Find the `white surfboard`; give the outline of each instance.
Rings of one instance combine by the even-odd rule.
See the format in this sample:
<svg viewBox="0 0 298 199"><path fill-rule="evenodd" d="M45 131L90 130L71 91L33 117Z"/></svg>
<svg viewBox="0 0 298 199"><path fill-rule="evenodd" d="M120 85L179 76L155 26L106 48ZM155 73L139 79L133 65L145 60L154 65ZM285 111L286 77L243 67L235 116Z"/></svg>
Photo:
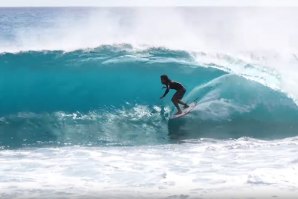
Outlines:
<svg viewBox="0 0 298 199"><path fill-rule="evenodd" d="M182 109L182 113L180 114L173 115L169 118L171 119L175 119L183 116L187 114L193 110L196 106L196 103L194 102L190 104L189 103L189 107L185 109Z"/></svg>

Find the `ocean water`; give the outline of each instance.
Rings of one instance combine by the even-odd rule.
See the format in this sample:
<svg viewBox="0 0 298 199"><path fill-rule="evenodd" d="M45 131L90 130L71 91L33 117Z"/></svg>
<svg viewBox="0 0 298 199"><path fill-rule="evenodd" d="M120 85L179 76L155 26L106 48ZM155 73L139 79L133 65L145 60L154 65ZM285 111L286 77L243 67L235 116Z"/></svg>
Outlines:
<svg viewBox="0 0 298 199"><path fill-rule="evenodd" d="M298 193L298 130L297 53L298 42L295 36L298 31L292 26L298 17L294 8L0 8L0 198L295 198ZM184 101L198 103L193 111L185 116L177 119L169 119L175 111L170 101L173 91L163 100L158 99L164 91L160 82L160 74L167 74L171 79L181 82L187 89Z"/></svg>

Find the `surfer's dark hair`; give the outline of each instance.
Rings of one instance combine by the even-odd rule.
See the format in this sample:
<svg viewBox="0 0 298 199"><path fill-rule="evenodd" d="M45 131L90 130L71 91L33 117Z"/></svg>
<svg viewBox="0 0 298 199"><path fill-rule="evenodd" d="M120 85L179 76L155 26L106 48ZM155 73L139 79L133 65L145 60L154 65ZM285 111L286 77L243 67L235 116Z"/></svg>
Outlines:
<svg viewBox="0 0 298 199"><path fill-rule="evenodd" d="M166 79L164 80L170 81L170 80L167 75L163 74L165 75L161 75L160 78L162 79Z"/></svg>

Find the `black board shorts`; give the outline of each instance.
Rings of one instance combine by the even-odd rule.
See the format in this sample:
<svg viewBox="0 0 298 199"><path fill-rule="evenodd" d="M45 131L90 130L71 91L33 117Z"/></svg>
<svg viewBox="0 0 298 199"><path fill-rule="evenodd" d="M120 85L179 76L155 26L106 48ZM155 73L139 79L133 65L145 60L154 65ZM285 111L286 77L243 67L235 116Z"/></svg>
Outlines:
<svg viewBox="0 0 298 199"><path fill-rule="evenodd" d="M175 94L173 95L172 100L181 100L183 97L186 91L185 89L179 89L181 90L177 90Z"/></svg>

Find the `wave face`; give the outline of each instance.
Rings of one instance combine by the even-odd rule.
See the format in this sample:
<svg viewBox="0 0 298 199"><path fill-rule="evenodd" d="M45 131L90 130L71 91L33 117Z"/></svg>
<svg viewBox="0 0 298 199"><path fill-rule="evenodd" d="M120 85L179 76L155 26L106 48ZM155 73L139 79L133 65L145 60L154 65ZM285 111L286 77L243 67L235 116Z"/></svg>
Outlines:
<svg viewBox="0 0 298 199"><path fill-rule="evenodd" d="M148 143L162 143L167 141L167 122L166 117L168 110L168 103L162 105L159 97L163 92L160 82L160 74L167 73L172 77L186 83L187 87L191 88L199 84L205 83L225 73L215 69L198 68L191 64L192 58L187 52L162 49L152 49L136 52L128 45L121 46L103 46L96 49L86 51L80 50L67 53L61 51L37 52L28 52L13 54L3 53L0 57L1 61L0 86L1 93L0 104L1 113L0 127L1 145L8 146L51 144L73 144L96 145L100 144L109 145L132 145Z"/></svg>
<svg viewBox="0 0 298 199"><path fill-rule="evenodd" d="M182 138L203 137L229 138L247 136L267 138L284 137L296 135L298 113L298 109L295 103L283 93L271 89L261 84L236 75L230 74L219 69L198 65L187 51L176 51L160 48L152 48L145 50L135 50L129 44L120 46L102 46L95 49L79 50L71 52L55 51L30 51L13 54L7 53L0 55L0 111L0 145L6 147L53 145L122 145L159 144ZM174 80L179 81L185 85L188 91L185 98L188 102L197 101L198 105L192 113L183 118L175 120L168 120L173 110L169 97L163 102L158 97L165 91L161 89L160 74L167 74Z"/></svg>

